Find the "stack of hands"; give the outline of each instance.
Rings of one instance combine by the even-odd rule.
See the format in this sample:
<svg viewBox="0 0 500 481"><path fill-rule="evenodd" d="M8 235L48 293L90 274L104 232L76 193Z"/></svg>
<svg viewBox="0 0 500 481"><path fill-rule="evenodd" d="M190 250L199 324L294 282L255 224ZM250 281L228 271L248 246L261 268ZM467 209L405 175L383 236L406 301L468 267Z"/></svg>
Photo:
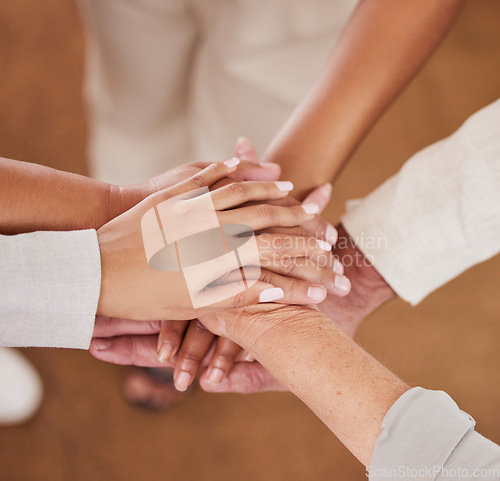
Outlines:
<svg viewBox="0 0 500 481"><path fill-rule="evenodd" d="M123 188L115 194L114 203L119 211L121 205L128 206L133 198L157 190L123 214L119 215L98 230L102 268L102 285L91 352L96 358L113 363L157 367L173 367L175 386L182 391L186 390L201 370L200 385L210 391L251 391L283 388L255 359L250 342L259 333L252 333L249 324L230 322L241 317L242 307L255 314L266 313L265 329L271 328L283 315L292 316L327 300L331 303L349 293L351 286L341 262L333 253L332 248L338 237L337 230L318 215L330 199L330 185L319 187L302 204L288 194L294 188L290 182L278 181L280 170L275 164L258 164L254 149L246 143L234 159L214 164L187 164L172 170L144 184ZM147 264L140 229L141 219L148 210L161 202L200 187L208 187L220 224L246 224L254 230L260 257L253 266L245 266L246 276L253 267L259 279L247 289L216 304L196 309L192 307L181 272L163 272L154 270ZM233 272L218 272L216 283L210 274L205 282L201 279L200 290L227 289ZM224 310L229 314L222 324L218 323ZM227 331L227 325L232 325L235 331ZM277 304L261 304L272 301Z"/></svg>

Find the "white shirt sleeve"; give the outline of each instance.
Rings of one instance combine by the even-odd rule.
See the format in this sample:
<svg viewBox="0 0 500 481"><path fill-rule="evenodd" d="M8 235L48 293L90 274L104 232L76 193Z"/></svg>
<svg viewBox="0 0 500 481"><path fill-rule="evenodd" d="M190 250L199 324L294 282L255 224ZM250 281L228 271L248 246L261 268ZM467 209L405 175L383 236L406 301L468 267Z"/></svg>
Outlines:
<svg viewBox="0 0 500 481"><path fill-rule="evenodd" d="M473 418L459 408L449 395L441 391L430 391L418 387L408 391L399 398L384 417L381 433L376 443L370 464L367 469L370 481L413 480L438 480L455 479L468 480L477 479L498 481L500 477L500 447L482 436L474 430L475 422Z"/></svg>
<svg viewBox="0 0 500 481"><path fill-rule="evenodd" d="M495 255L500 251L500 99L470 117L461 128L448 138L434 144L413 156L398 173L389 179L344 215L341 222L358 247L373 264L376 269L400 297L415 305L432 292L470 267Z"/></svg>
<svg viewBox="0 0 500 481"><path fill-rule="evenodd" d="M38 347L56 347L88 349L94 328L94 323L100 291L100 253L95 229L65 232L38 232L8 236L0 235L0 346L21 347L33 346Z"/></svg>

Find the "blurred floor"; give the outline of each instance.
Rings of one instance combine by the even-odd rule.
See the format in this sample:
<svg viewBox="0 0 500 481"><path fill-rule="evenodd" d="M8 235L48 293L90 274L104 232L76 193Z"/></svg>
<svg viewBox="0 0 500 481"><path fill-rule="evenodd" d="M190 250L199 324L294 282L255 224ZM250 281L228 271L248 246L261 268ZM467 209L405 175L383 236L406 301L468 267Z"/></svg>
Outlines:
<svg viewBox="0 0 500 481"><path fill-rule="evenodd" d="M151 414L126 405L119 394L121 368L97 362L86 352L42 349L25 350L40 370L45 383L46 398L40 414L26 426L0 429L0 479L49 481L70 480L184 480L222 481L227 480L313 481L365 479L363 468L301 403L288 394L238 395L208 395L198 390L186 403L167 414ZM381 309L361 327L357 339L364 347L411 384L445 390L477 420L477 430L500 443L500 295L500 257L471 269L414 309L397 300ZM80 97L83 45L75 4L59 0L33 1L24 0L3 0L0 4L0 155L85 174L85 126ZM496 0L470 0L445 44L367 139L335 187L329 218L334 221L341 213L346 199L364 195L393 173L415 151L455 130L468 115L500 96L500 3Z"/></svg>

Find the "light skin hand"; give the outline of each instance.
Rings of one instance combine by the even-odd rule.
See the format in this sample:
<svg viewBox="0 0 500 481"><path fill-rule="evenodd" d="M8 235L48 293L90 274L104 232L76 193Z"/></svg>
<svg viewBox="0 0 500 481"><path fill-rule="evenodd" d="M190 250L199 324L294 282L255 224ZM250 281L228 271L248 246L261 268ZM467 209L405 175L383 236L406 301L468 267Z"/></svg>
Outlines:
<svg viewBox="0 0 500 481"><path fill-rule="evenodd" d="M238 367L247 362L248 356L241 352L241 348L228 339L218 338L214 351L211 340L215 337L196 321L185 322L181 321L162 321L162 328L158 341L158 359L154 350L155 342L146 336L152 334L148 327L141 332L140 323L118 319L115 321L116 333L113 332L112 323L109 319L97 318L94 335L97 339L92 343L91 352L96 358L109 362L155 366L167 366L175 361L176 369L174 380L177 387L183 390L194 380L200 366L210 364L204 372L201 381L203 386L210 386L214 391L218 391L218 386L225 387L228 383L222 382L236 360L237 370L229 376L231 381L238 373ZM292 285L279 284L286 292L296 290L293 296L296 302L311 303L318 302L323 299L313 299L307 296L309 284L305 282L305 288L300 292L302 285L295 280ZM320 188L311 195L311 199L317 201L322 210L328 201L330 189ZM333 282L335 274L331 266L325 270L329 276L326 285ZM297 268L293 274L300 278L301 272ZM254 382L259 378L264 379L265 373L261 376L251 378ZM259 366L258 363L247 364L253 368ZM251 385L252 389L257 390L257 386ZM190 334L185 337L186 328ZM243 386L240 390L244 391L247 387ZM108 340L98 339L105 336ZM128 336L121 340L119 336ZM180 381L179 374L184 373ZM274 385L268 389L277 389ZM154 332L160 331L158 326ZM327 293L321 293L323 298ZM143 353L141 358L137 353ZM341 292L336 295L345 294ZM103 324L106 328L102 329Z"/></svg>
<svg viewBox="0 0 500 481"><path fill-rule="evenodd" d="M228 311L202 317L201 322L210 330L218 335L228 337L254 355L258 362L281 383L308 405L351 452L365 465L369 463L376 440L380 433L381 423L388 410L409 387L364 351L332 322L314 308L306 306L284 306L276 305L251 306L237 311Z"/></svg>
<svg viewBox="0 0 500 481"><path fill-rule="evenodd" d="M333 249L333 254L339 258L344 266L345 273L351 281L352 288L347 296L341 297L329 295L318 307L321 311L349 336L353 337L360 323L371 313L386 302L396 297L395 293L356 247L342 225L338 225L339 240ZM258 362L249 363L245 362L238 362L220 384L214 385L207 382L205 372L200 376L200 386L208 392L227 392L248 393L268 391L278 391L286 389Z"/></svg>
<svg viewBox="0 0 500 481"><path fill-rule="evenodd" d="M278 289L273 292L280 291L282 296L270 298L267 293L273 286L258 279L242 292L238 283L230 282L220 285L213 283L228 272L225 265L219 263L216 267L220 272L206 269L207 280L197 277L200 293L204 296L211 296L211 292L224 292L223 301L207 304L206 308L194 309L181 271L158 271L150 268L145 257L141 229L141 220L146 212L151 212L152 208L168 199L203 185L211 185L234 169L224 162L211 165L188 180L178 184L174 187L154 194L98 230L97 234L101 255L102 277L101 292L97 314L141 320L174 319L188 319L196 317L200 312L228 308L272 300L282 297L285 302L291 301ZM283 207L263 205L244 207L238 209L224 210L255 199L252 188L235 191L232 185L213 191L211 195L218 216L222 223L244 223L256 231L275 225L297 225L315 217L302 207ZM268 233L255 236L260 259L248 259L249 264L268 262L267 256L276 254L274 247L276 242L283 247L277 253L279 257L314 257L331 250L331 246L312 239L297 243L289 236ZM277 183L259 183L266 186L262 193L263 198L284 197Z"/></svg>

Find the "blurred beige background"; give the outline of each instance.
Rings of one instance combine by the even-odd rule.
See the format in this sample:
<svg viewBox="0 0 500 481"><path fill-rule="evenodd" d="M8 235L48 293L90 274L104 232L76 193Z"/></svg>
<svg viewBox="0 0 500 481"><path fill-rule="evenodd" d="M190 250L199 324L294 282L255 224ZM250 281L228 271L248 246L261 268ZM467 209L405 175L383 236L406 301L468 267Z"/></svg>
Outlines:
<svg viewBox="0 0 500 481"><path fill-rule="evenodd" d="M121 368L97 362L87 352L41 349L25 350L40 370L47 392L41 413L24 427L0 428L0 478L9 481L34 479L38 481L81 480L175 480L232 481L263 480L282 481L365 479L363 468L304 406L289 394L231 395L209 395L198 390L185 403L168 413L148 413L127 405L120 396ZM365 348L412 385L445 390L477 420L477 430L500 443L500 257L471 269L413 309L399 300L383 307L362 325L357 338ZM1 0L0 13L0 155L85 174L85 122L80 93L82 72L83 42L75 3L61 0ZM332 221L339 217L347 198L363 196L397 170L412 153L455 130L468 115L500 96L500 2L496 0L470 0L443 46L364 143L334 189L334 200L328 214Z"/></svg>

